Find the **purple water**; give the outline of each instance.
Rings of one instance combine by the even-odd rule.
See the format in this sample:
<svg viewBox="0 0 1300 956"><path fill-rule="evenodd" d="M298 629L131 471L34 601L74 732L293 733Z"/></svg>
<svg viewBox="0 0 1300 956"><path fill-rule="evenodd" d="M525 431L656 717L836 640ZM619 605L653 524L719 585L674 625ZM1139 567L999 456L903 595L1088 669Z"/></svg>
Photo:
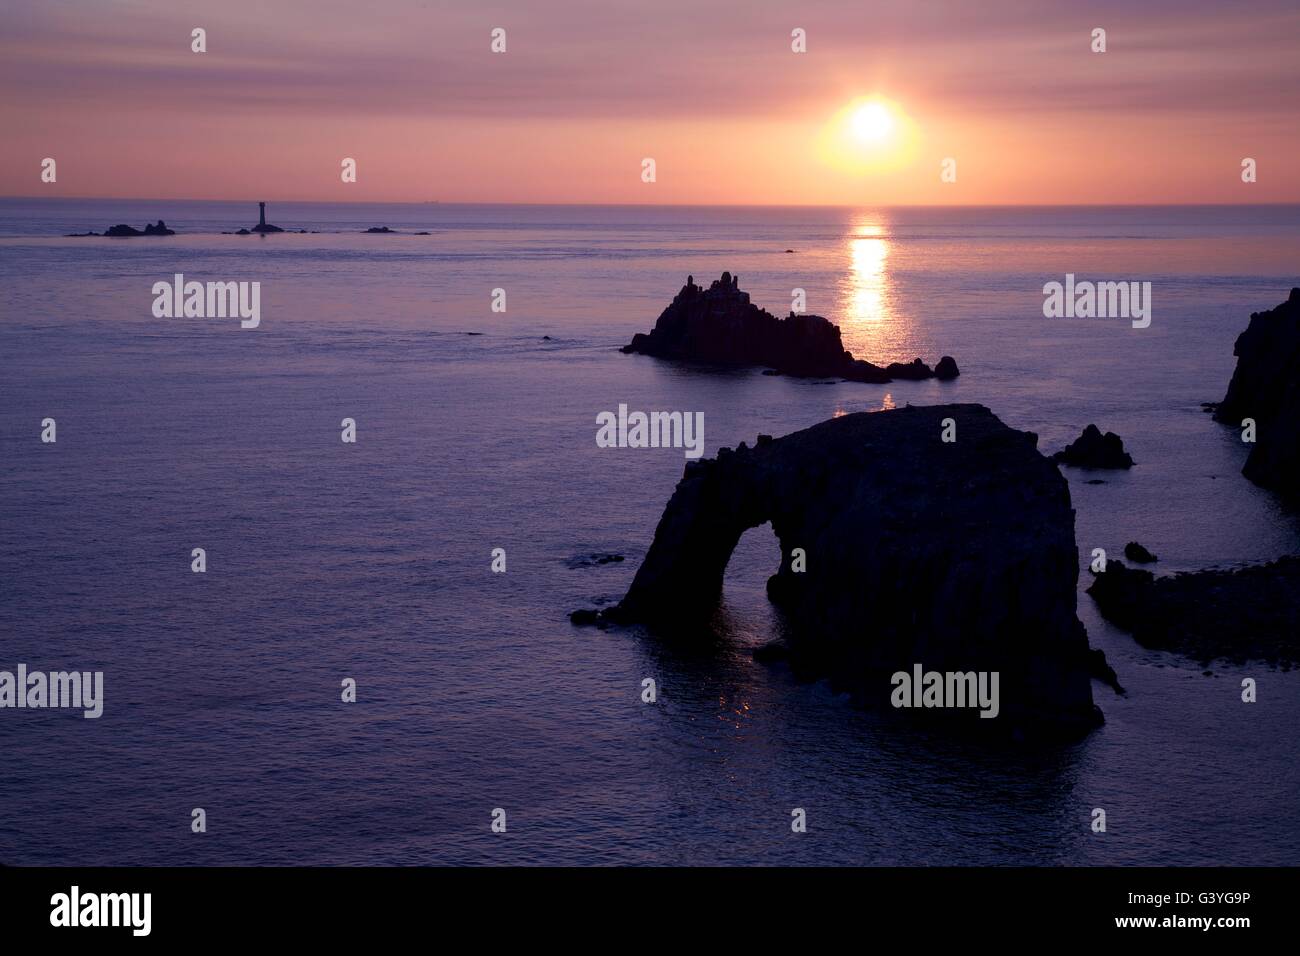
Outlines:
<svg viewBox="0 0 1300 956"><path fill-rule="evenodd" d="M1091 422L1121 434L1139 466L1095 486L1068 468L1081 556L1137 539L1160 555L1159 572L1268 559L1300 550L1300 519L1239 475L1247 447L1199 408L1223 396L1249 312L1275 306L1300 279L1298 207L894 210L269 204L268 221L315 234L220 235L256 222L256 204L3 199L0 233L0 668L104 670L105 715L85 721L79 711L0 711L0 863L300 863L1297 864L1300 676L1257 665L1211 665L1144 649L1100 619L1081 590L1079 616L1118 672L1127 696L1093 684L1107 724L1078 745L1044 751L975 746L900 726L749 658L775 627L762 589L779 556L769 527L747 533L728 567L724 641L692 654L633 633L572 628L567 611L622 596L684 465L681 449L597 449L595 414L618 407L704 411L705 452L805 427L837 413L946 401L980 401L1053 452ZM809 309L840 323L848 349L877 363L953 354L963 371L955 383L833 384L679 366L615 350L652 322L689 274L705 282L733 271L757 304L784 315L795 287L806 289ZM1041 286L1065 275L1153 282L1153 324L1139 331L1120 319L1043 319ZM179 271L188 279L262 282L261 327L242 331L236 319L154 319L151 286ZM61 238L63 234L163 218L179 235L160 239ZM625 562L572 570L565 560L590 550L625 553ZM807 809L809 833L790 833L790 808ZM659 703L641 704L642 678L658 680ZM1259 703L1240 702L1244 676L1259 681ZM42 418L58 420L57 444L40 443ZM207 574L189 572L193 547L207 549ZM358 421L357 444L339 442L343 417ZM509 833L490 832L493 808L508 810ZM208 833L189 832L193 807L207 810ZM1107 809L1108 833L1090 832L1092 808ZM357 680L358 703L340 702L342 678ZM506 549L508 572L491 573L491 550ZM507 290L507 312L490 311L492 289ZM401 235L361 235L384 224Z"/></svg>

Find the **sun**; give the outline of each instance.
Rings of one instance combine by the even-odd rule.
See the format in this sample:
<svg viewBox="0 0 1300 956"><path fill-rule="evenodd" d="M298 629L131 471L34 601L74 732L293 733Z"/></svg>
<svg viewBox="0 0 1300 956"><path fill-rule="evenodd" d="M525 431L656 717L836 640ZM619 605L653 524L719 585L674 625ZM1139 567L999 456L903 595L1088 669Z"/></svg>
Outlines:
<svg viewBox="0 0 1300 956"><path fill-rule="evenodd" d="M897 171L909 165L915 156L919 140L918 125L898 102L877 93L854 98L840 107L823 127L818 137L818 153L822 161L827 165L853 175L869 175Z"/></svg>
<svg viewBox="0 0 1300 956"><path fill-rule="evenodd" d="M895 123L894 118L889 109L883 102L873 101L859 106L852 114L850 123L854 136L860 141L866 143L880 143L886 140L894 130Z"/></svg>

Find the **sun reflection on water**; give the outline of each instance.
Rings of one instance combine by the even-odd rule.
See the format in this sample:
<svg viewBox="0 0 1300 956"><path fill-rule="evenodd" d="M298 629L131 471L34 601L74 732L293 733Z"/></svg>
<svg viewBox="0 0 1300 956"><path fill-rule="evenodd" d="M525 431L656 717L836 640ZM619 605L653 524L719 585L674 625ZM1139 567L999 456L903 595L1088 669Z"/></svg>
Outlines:
<svg viewBox="0 0 1300 956"><path fill-rule="evenodd" d="M891 360L900 343L899 318L894 307L894 298L889 268L892 249L887 222L883 218L866 216L853 223L846 241L847 247L848 272L843 287L845 307L840 322L844 345L858 357L873 361Z"/></svg>

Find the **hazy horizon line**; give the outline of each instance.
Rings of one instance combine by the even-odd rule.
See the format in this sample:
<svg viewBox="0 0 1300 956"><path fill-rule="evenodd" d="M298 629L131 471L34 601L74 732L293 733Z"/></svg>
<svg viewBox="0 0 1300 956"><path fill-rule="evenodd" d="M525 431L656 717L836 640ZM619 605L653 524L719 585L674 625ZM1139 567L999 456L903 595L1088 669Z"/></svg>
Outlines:
<svg viewBox="0 0 1300 956"><path fill-rule="evenodd" d="M1103 202L1081 203L720 203L617 203L595 202L539 202L496 200L399 200L251 199L238 198L152 197L3 195L0 201L107 201L120 202L259 203L354 206L369 205L413 206L422 205L470 206L632 208L736 208L759 209L884 209L959 208L982 209L1027 208L1191 208L1204 207L1227 208L1270 208L1300 206L1300 201L1254 202L1187 202L1165 203Z"/></svg>

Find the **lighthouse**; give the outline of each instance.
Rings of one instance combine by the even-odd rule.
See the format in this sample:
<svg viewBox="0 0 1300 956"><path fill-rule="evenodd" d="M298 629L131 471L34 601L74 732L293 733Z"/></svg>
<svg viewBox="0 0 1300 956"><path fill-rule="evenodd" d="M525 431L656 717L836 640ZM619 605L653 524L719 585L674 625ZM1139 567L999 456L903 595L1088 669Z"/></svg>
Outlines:
<svg viewBox="0 0 1300 956"><path fill-rule="evenodd" d="M262 234L283 232L281 228L267 223L265 212L266 202L259 202L259 223L248 232Z"/></svg>

